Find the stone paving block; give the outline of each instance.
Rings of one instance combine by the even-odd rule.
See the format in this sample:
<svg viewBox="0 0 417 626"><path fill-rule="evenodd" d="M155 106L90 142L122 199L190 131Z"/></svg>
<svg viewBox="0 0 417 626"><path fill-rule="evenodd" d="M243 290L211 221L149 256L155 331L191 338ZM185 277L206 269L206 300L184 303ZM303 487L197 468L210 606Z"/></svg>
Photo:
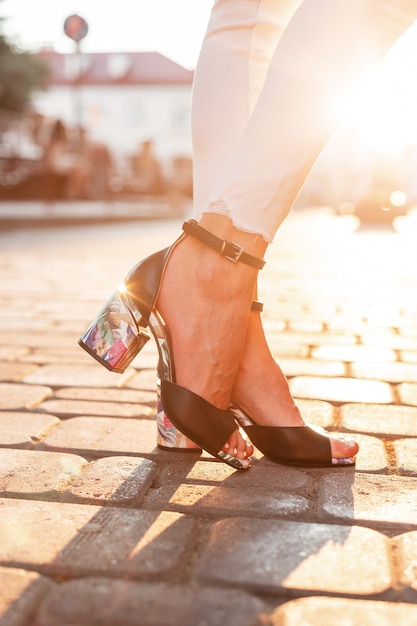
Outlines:
<svg viewBox="0 0 417 626"><path fill-rule="evenodd" d="M318 400L309 400L298 398L296 403L305 422L324 428L329 428L335 426L336 418L335 409L331 403Z"/></svg>
<svg viewBox="0 0 417 626"><path fill-rule="evenodd" d="M81 320L74 320L63 317L63 316L58 318L54 315L53 320L54 330L61 330L65 333L70 333L74 337L80 337L89 325L89 321L85 319L85 317ZM85 360L86 353L82 354L81 352L81 357ZM100 306L96 309L99 310Z"/></svg>
<svg viewBox="0 0 417 626"><path fill-rule="evenodd" d="M156 372L158 361L158 357L157 352L153 353L148 353L144 354L142 350L132 362L131 365L134 368L142 370L151 370L156 376Z"/></svg>
<svg viewBox="0 0 417 626"><path fill-rule="evenodd" d="M361 432L384 436L417 436L417 408L407 407L397 405L383 406L376 404L359 404L346 404L340 407L340 425L347 429L356 432Z"/></svg>
<svg viewBox="0 0 417 626"><path fill-rule="evenodd" d="M40 300L35 308L36 313L39 315L50 317L54 320L61 317L68 318L68 317L72 320L79 320L83 322L87 313L86 309L87 307L77 297L77 306L74 306L74 301L69 295L63 294L59 299L50 298L47 303L43 300Z"/></svg>
<svg viewBox="0 0 417 626"><path fill-rule="evenodd" d="M323 323L321 320L315 319L312 317L310 318L306 315L297 319L293 317L288 321L288 328L290 332L313 333L318 333L323 332Z"/></svg>
<svg viewBox="0 0 417 626"><path fill-rule="evenodd" d="M350 334L358 336L369 330L369 326L366 320L363 320L355 311L351 312L345 311L344 306L342 310L334 314L326 319L326 327L329 331L340 332L344 332L348 330Z"/></svg>
<svg viewBox="0 0 417 626"><path fill-rule="evenodd" d="M268 344L270 349L273 354L285 354L296 357L305 358L309 356L310 349L308 343L302 341L298 338L289 333L285 333L281 334L277 333L267 335Z"/></svg>
<svg viewBox="0 0 417 626"><path fill-rule="evenodd" d="M376 362L376 363L385 362L389 363L395 361L396 357L395 351L376 347L360 345L342 346L326 345L322 345L312 350L311 354L312 358L334 361L353 362L365 362L369 363Z"/></svg>
<svg viewBox="0 0 417 626"><path fill-rule="evenodd" d="M46 412L60 416L83 416L89 415L134 418L149 417L156 415L155 409L145 405L137 404L132 404L124 402L107 402L80 400L70 400L52 399L40 404L37 410Z"/></svg>
<svg viewBox="0 0 417 626"><path fill-rule="evenodd" d="M68 359L72 359L76 357L84 357L86 353L80 347L74 340L74 334L71 334L67 341L69 342L65 345L65 351L63 351L62 347L53 345L44 345L40 347L32 347L30 351L31 354L40 354L51 357L51 359L56 358L59 356L64 357ZM90 360L89 365L94 364L94 360Z"/></svg>
<svg viewBox="0 0 417 626"><path fill-rule="evenodd" d="M151 491L145 499L146 508L173 510L193 515L215 517L235 515L257 515L257 511L262 511L262 517L281 517L307 515L311 504L305 497L280 491L276 489L262 489L258 487L252 490L248 484L247 489L240 489L217 486L186 484L163 486Z"/></svg>
<svg viewBox="0 0 417 626"><path fill-rule="evenodd" d="M0 383L0 410L13 410L32 409L38 405L47 398L52 396L52 390L46 386L21 384L17 383Z"/></svg>
<svg viewBox="0 0 417 626"><path fill-rule="evenodd" d="M127 379L134 374L134 370L130 369L126 370L124 374L118 374L107 370L96 362L90 357L91 365L82 366L76 365L47 365L39 367L36 372L24 378L23 381L29 384L34 384L47 385L53 387L77 386L98 387L121 387Z"/></svg>
<svg viewBox="0 0 417 626"><path fill-rule="evenodd" d="M401 403L414 406L417 406L417 383L404 383L397 386L397 391L399 395Z"/></svg>
<svg viewBox="0 0 417 626"><path fill-rule="evenodd" d="M382 330L378 332L376 331L362 334L361 340L363 344L371 344L396 350L417 350L417 337L403 335Z"/></svg>
<svg viewBox="0 0 417 626"><path fill-rule="evenodd" d="M47 333L42 332L26 331L28 332L11 330L7 335L7 342L16 349L19 347L27 349L28 348L40 348L44 349L48 347L54 350L61 349L64 353L67 349L72 348L74 341L74 335L69 335L67 336L60 331L49 329Z"/></svg>
<svg viewBox="0 0 417 626"><path fill-rule="evenodd" d="M55 626L91 624L94 615L94 623L103 626L219 626L223 624L229 626L265 626L265 606L262 601L244 592L182 585L170 585L163 583L140 583L133 581L110 580L95 578L89 578L84 580L72 581L54 586L41 605L32 626Z"/></svg>
<svg viewBox="0 0 417 626"><path fill-rule="evenodd" d="M324 513L347 522L363 521L370 525L389 527L401 526L405 525L411 528L417 527L417 479L406 477L362 474L358 472L353 475L334 473L323 476L319 486L319 492L318 505Z"/></svg>
<svg viewBox="0 0 417 626"><path fill-rule="evenodd" d="M272 336L268 333L268 342L273 350L279 349L282 346L292 345L305 346L319 346L329 344L337 346L346 346L355 344L356 340L354 336L347 333L332 333L328 332L316 333L292 333L287 331L284 333L274 333Z"/></svg>
<svg viewBox="0 0 417 626"><path fill-rule="evenodd" d="M29 348L22 346L14 346L10 341L10 345L5 338L3 338L2 343L0 347L0 361L9 361L23 359L29 352Z"/></svg>
<svg viewBox="0 0 417 626"><path fill-rule="evenodd" d="M10 362L2 362L0 365L0 381L14 382L18 382L28 375L37 370L36 366L26 364Z"/></svg>
<svg viewBox="0 0 417 626"><path fill-rule="evenodd" d="M125 388L117 389L112 388L108 389L79 387L73 388L62 388L54 393L54 397L59 399L80 400L99 401L138 404L145 404L155 408L156 402L156 384L154 391L142 390L141 389L135 390Z"/></svg>
<svg viewBox="0 0 417 626"><path fill-rule="evenodd" d="M282 605L270 616L271 626L334 626L338 624L345 626L409 626L417 624L417 606L400 603L364 600L323 597L311 597L293 600Z"/></svg>
<svg viewBox="0 0 417 626"><path fill-rule="evenodd" d="M280 318L286 317L290 319L294 316L299 316L305 311L304 300L301 298L299 302L295 297L289 297L285 292L285 288L281 281L278 295L271 272L268 276L266 273L261 277L259 277L259 295L265 303L263 317L269 332L270 325L274 325L273 329L278 331L280 323ZM262 295L264 292L266 300ZM293 291L291 295L295 295Z"/></svg>
<svg viewBox="0 0 417 626"><path fill-rule="evenodd" d="M269 347L275 359L279 362L284 358L297 358L304 359L308 358L310 350L308 346L296 344L282 342L278 345L271 345L271 341L268 340Z"/></svg>
<svg viewBox="0 0 417 626"><path fill-rule="evenodd" d="M288 491L292 493L296 490L302 490L309 492L313 487L311 477L304 470L269 462L266 469L266 463L255 461L248 472L238 472L224 463L203 461L196 460L195 455L189 454L193 458L187 461L172 463L161 470L158 483L163 486L176 486L182 483L189 483L213 485L220 485L233 489L240 490L253 489L265 487L278 490Z"/></svg>
<svg viewBox="0 0 417 626"><path fill-rule="evenodd" d="M297 398L305 398L318 399L336 402L362 402L388 404L393 401L393 397L390 385L386 383L378 381L372 381L349 378L328 378L300 376L291 379L289 382L291 393Z"/></svg>
<svg viewBox="0 0 417 626"><path fill-rule="evenodd" d="M417 476L417 440L413 438L408 438L406 439L399 439L394 442L394 448L396 460L396 465L398 473L402 475Z"/></svg>
<svg viewBox="0 0 417 626"><path fill-rule="evenodd" d="M123 457L113 456L90 462L80 475L71 483L62 495L64 501L77 503L108 504L115 506L134 505L138 506L156 474L156 464L148 459L137 459L130 457Z"/></svg>
<svg viewBox="0 0 417 626"><path fill-rule="evenodd" d="M288 595L294 591L366 595L386 592L391 586L390 563L388 554L389 540L381 534L366 528L259 519L228 519L215 523L204 551L197 566L197 578L208 583L237 585L256 592ZM367 557L371 552L372 560Z"/></svg>
<svg viewBox="0 0 417 626"><path fill-rule="evenodd" d="M380 380L393 383L413 382L417 381L417 365L398 362L393 363L354 363L351 367L351 372L353 376L359 378Z"/></svg>
<svg viewBox="0 0 417 626"><path fill-rule="evenodd" d="M186 564L194 531L194 522L178 513L145 511L124 508L100 507L89 505L9 499L0 499L0 562L7 566L13 566L17 563L22 567L33 569L52 576L76 577L96 575L114 577L157 577L181 570Z"/></svg>
<svg viewBox="0 0 417 626"><path fill-rule="evenodd" d="M31 363L39 365L52 365L56 364L65 365L85 365L85 359L83 354L78 352L60 351L51 350L33 349L31 352L19 359L23 363Z"/></svg>
<svg viewBox="0 0 417 626"><path fill-rule="evenodd" d="M306 375L319 376L342 376L346 375L346 365L340 361L322 361L315 359L294 359L284 358L279 360L279 364L282 370L287 377Z"/></svg>
<svg viewBox="0 0 417 626"><path fill-rule="evenodd" d="M0 414L0 447L11 446L25 448L30 448L37 444L44 436L60 423L57 417L35 413L6 412L2 411Z"/></svg>
<svg viewBox="0 0 417 626"><path fill-rule="evenodd" d="M48 332L52 325L51 321L44 318L38 318L31 315L26 315L14 310L2 309L0 312L0 327L6 327L9 329L19 329L41 331Z"/></svg>
<svg viewBox="0 0 417 626"><path fill-rule="evenodd" d="M278 332L280 333L286 330L288 326L286 320L282 319L278 312L272 312L269 301L268 303L265 303L264 311L262 315L263 323L263 327L268 336ZM290 317L292 318L295 313Z"/></svg>
<svg viewBox="0 0 417 626"><path fill-rule="evenodd" d="M33 614L34 610L46 593L53 585L49 580L41 576L35 572L31 572L20 569L0 567L0 626L21 626L25 624L30 624L29 620Z"/></svg>
<svg viewBox="0 0 417 626"><path fill-rule="evenodd" d="M153 453L157 452L156 445L156 420L146 420L122 418L98 417L76 417L64 421L49 435L44 439L40 445L42 449L51 450L69 450L80 454L95 453L101 456L105 454L124 454L129 453L137 455Z"/></svg>
<svg viewBox="0 0 417 626"><path fill-rule="evenodd" d="M415 319L417 312L415 305L413 311L409 311L407 316L402 309L403 317L399 326L398 331L401 336L407 337L411 337L417 340L417 335L415 323Z"/></svg>
<svg viewBox="0 0 417 626"><path fill-rule="evenodd" d="M384 442L377 438L365 435L355 433L351 435L344 433L343 436L347 438L353 438L359 445L359 452L356 458L356 471L365 472L374 472L387 473L389 469L389 462L385 447Z"/></svg>
<svg viewBox="0 0 417 626"><path fill-rule="evenodd" d="M87 461L81 457L75 455L26 450L0 449L0 491L4 495L32 498L38 497L52 499L80 474Z"/></svg>
<svg viewBox="0 0 417 626"><path fill-rule="evenodd" d="M135 371L134 375L124 384L122 386L127 389L143 390L147 390L151 392L155 393L156 387L156 371L148 369L144 369L140 371Z"/></svg>
<svg viewBox="0 0 417 626"><path fill-rule="evenodd" d="M399 573L400 583L402 586L410 588L417 592L417 531L402 534L393 539L392 542L397 551L397 566ZM417 604L417 595L413 600Z"/></svg>
<svg viewBox="0 0 417 626"><path fill-rule="evenodd" d="M404 350L400 352L400 360L406 363L411 363L416 364L417 362L417 351L412 351Z"/></svg>

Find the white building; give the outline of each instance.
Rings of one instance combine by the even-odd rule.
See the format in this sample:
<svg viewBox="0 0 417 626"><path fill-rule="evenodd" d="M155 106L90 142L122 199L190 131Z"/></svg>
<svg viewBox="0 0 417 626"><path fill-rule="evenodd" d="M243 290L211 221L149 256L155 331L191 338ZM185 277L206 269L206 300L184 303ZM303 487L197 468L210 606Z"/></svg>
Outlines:
<svg viewBox="0 0 417 626"><path fill-rule="evenodd" d="M50 67L51 75L47 91L39 93L34 100L35 109L50 117L61 118L68 127L83 126L92 140L105 143L116 158L136 154L143 141L152 141L156 156L162 161L167 161L175 157L191 157L190 106L193 72L182 67L171 60L156 52L100 53L72 54L59 54L52 50L44 50L38 54Z"/></svg>

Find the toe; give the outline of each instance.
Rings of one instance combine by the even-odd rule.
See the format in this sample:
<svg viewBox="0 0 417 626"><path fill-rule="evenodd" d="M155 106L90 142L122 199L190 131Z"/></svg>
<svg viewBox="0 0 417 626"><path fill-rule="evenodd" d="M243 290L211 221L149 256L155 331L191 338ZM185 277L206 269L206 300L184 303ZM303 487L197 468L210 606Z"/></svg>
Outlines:
<svg viewBox="0 0 417 626"><path fill-rule="evenodd" d="M253 447L251 443L244 438L237 429L230 437L228 441L223 448L223 450L233 456L242 460L248 459L253 453Z"/></svg>
<svg viewBox="0 0 417 626"><path fill-rule="evenodd" d="M355 457L358 452L359 448L358 444L354 440L340 439L333 439L332 437L331 441L332 457L336 459L351 458Z"/></svg>

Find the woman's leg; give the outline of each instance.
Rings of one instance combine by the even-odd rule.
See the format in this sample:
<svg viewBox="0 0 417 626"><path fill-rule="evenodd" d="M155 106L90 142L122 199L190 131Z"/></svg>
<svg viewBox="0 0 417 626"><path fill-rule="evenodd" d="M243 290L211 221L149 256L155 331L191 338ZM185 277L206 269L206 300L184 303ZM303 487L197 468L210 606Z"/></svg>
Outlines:
<svg viewBox="0 0 417 626"><path fill-rule="evenodd" d="M202 209L207 207L210 197L246 127L263 86L275 49L288 22L300 4L300 0L286 2L226 0L217 2L213 9L196 72L193 95L192 121L194 156L194 218L201 218ZM277 426L295 426L304 424L291 396L286 379L270 353L265 338L259 313L252 312L249 317L248 332L234 386L232 399L250 414L260 418L259 423L267 423ZM357 452L338 442L333 442L333 456L347 457ZM263 400L266 407L259 407L252 399L254 388Z"/></svg>
<svg viewBox="0 0 417 626"><path fill-rule="evenodd" d="M261 234L269 241L289 210L313 163L334 128L335 120L327 116L326 97L343 94L366 66L380 59L416 16L416 8L409 2L395 3L360 1L352 2L305 0L273 56L284 27L300 2L218 0L214 8L197 70L194 90L193 129L195 160L195 209L197 218L207 206L210 194L230 161L228 174L208 210L232 217L237 227ZM249 318L248 330L232 397L261 424L295 425L303 423L289 393L285 378L268 351L259 316L253 313ZM355 454L356 448L332 441L333 457ZM273 62L259 102L258 97L272 58ZM256 102L255 112L247 131L239 142ZM264 393L253 394L252 389L260 390L266 385ZM222 222L212 223L213 230ZM259 379L254 380L256 370Z"/></svg>
<svg viewBox="0 0 417 626"><path fill-rule="evenodd" d="M267 77L245 132L233 151L222 183L218 187L200 221L201 225L219 237L235 241L255 256L261 256L288 212L314 161L332 132L335 122L326 115L326 98L343 93L358 76L364 64L363 45L373 43L372 52L380 58L411 21L413 2L389 3L366 0L305 0L289 24L274 53ZM239 363L249 362L243 351L248 327L249 308L256 282L256 271L240 264L234 265L188 236L175 250L168 267L159 301L159 305L169 325L175 352L177 382L220 407L226 407L231 398L233 381L238 373ZM260 407L258 412L251 412L260 424L264 418ZM384 10L395 6L394 14L387 19ZM245 398L246 407L252 403L258 411L257 400ZM261 6L256 0L248 0L241 5ZM252 357L257 358L259 344L263 350L261 342L256 342ZM251 326L249 326L249 347L253 344ZM214 8L229 4L227 0L219 1Z"/></svg>
<svg viewBox="0 0 417 626"><path fill-rule="evenodd" d="M258 1L220 0L215 5L201 52L195 78L193 97L193 132L194 150L195 208L206 206L212 191L244 130L262 87L271 58L279 38L300 0L289 0L281 3L280 15L269 0ZM177 382L220 407L227 407L231 400L231 390L242 355L250 305L256 283L256 271L226 261L191 238L186 238L169 264L159 303L173 335ZM262 257L266 247L264 239L239 232L222 215L205 216L201 223L209 230L224 238L238 242L254 255ZM238 457L251 452L236 435L230 443L232 448L238 447ZM178 303L175 314L172 310L172 297ZM196 211L194 217L200 220L202 211ZM195 298L196 290L201 294L199 298ZM220 98L212 97L215 92Z"/></svg>

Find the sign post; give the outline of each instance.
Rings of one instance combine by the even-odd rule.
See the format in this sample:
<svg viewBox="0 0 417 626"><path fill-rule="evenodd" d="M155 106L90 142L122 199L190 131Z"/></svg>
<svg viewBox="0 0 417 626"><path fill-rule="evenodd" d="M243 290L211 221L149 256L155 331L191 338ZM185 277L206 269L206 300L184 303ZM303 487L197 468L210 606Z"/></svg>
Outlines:
<svg viewBox="0 0 417 626"><path fill-rule="evenodd" d="M81 52L80 43L85 38L88 33L88 25L85 19L78 15L74 14L66 18L64 25L64 31L67 36L74 41L76 45L75 50L75 71L73 85L75 117L76 123L80 131L82 127L82 107L80 93L81 60Z"/></svg>

